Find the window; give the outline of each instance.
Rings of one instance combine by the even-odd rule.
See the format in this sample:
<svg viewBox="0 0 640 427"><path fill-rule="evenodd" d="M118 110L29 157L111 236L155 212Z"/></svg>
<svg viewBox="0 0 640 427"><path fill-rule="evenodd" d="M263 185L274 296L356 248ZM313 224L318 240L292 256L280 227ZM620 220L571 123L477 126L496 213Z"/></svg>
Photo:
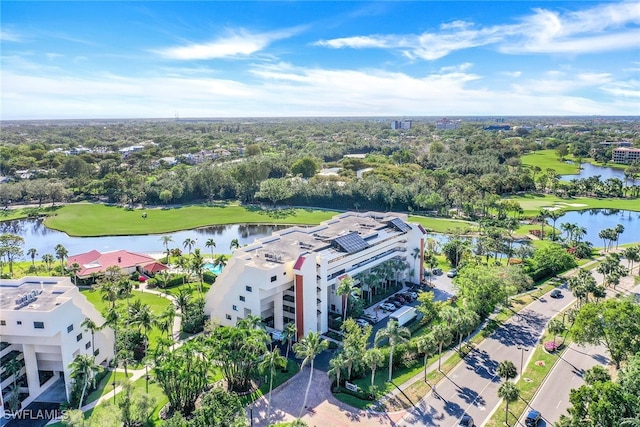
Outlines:
<svg viewBox="0 0 640 427"><path fill-rule="evenodd" d="M33 322L35 330L36 329L44 329L44 324L43 322L35 321Z"/></svg>
<svg viewBox="0 0 640 427"><path fill-rule="evenodd" d="M98 356L100 352L100 351L99 347L98 349L95 349L94 354L94 356Z"/></svg>
<svg viewBox="0 0 640 427"><path fill-rule="evenodd" d="M246 286L245 288L247 292L252 292L252 287L250 286Z"/></svg>
<svg viewBox="0 0 640 427"><path fill-rule="evenodd" d="M227 314L226 313L226 318L227 320L231 320L232 319L231 315Z"/></svg>
<svg viewBox="0 0 640 427"><path fill-rule="evenodd" d="M67 328L67 332L70 333L72 330L73 332L74 327L73 323L72 325L71 323Z"/></svg>
<svg viewBox="0 0 640 427"><path fill-rule="evenodd" d="M283 276L286 276L287 272L285 272L287 271L283 272Z"/></svg>
<svg viewBox="0 0 640 427"><path fill-rule="evenodd" d="M85 349L89 349L91 347L91 343L90 341L85 344Z"/></svg>
<svg viewBox="0 0 640 427"><path fill-rule="evenodd" d="M237 306L235 305L233 305L232 308L234 311L238 311Z"/></svg>
<svg viewBox="0 0 640 427"><path fill-rule="evenodd" d="M336 311L336 307L335 304L331 304L331 311L335 312Z"/></svg>
<svg viewBox="0 0 640 427"><path fill-rule="evenodd" d="M4 320L0 320L0 325L2 326L6 326L6 321Z"/></svg>
<svg viewBox="0 0 640 427"><path fill-rule="evenodd" d="M17 321L17 323L16 321L17 325L22 325L22 321Z"/></svg>
<svg viewBox="0 0 640 427"><path fill-rule="evenodd" d="M81 340L82 338L82 333L81 333L79 334L78 334L76 338L77 342Z"/></svg>
<svg viewBox="0 0 640 427"><path fill-rule="evenodd" d="M241 295L240 297L239 295L239 300L243 302L245 302L245 297Z"/></svg>
<svg viewBox="0 0 640 427"><path fill-rule="evenodd" d="M271 282L275 282L277 280L277 276L271 276L270 280Z"/></svg>

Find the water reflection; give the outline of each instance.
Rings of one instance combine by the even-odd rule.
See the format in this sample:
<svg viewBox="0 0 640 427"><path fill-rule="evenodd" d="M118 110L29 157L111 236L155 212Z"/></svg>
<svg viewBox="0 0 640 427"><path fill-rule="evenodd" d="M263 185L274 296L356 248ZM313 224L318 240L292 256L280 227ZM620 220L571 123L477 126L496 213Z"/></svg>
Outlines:
<svg viewBox="0 0 640 427"><path fill-rule="evenodd" d="M596 176L600 176L600 181L604 181L609 178L617 178L624 182L625 180L624 170L610 167L597 166L590 163L581 163L581 170L577 174L565 175L561 175L559 179L569 181L573 179L581 179Z"/></svg>
<svg viewBox="0 0 640 427"><path fill-rule="evenodd" d="M560 229L560 224L566 223L575 224L585 228L587 232L585 240L590 242L596 246L602 246L603 242L598 235L600 231L606 228L614 228L620 223L624 228L624 232L620 235L619 244L635 243L640 241L640 212L636 212L616 209L588 209L590 210L574 211L567 212L556 221L556 227ZM552 221L548 221L550 225Z"/></svg>
<svg viewBox="0 0 640 427"><path fill-rule="evenodd" d="M213 239L216 245L214 253L231 253L230 246L232 240L237 239L241 246L252 243L255 239L270 236L273 232L287 227L280 225L255 225L239 224L207 227L170 233L138 236L75 237L71 237L62 232L47 228L41 219L27 219L19 220L0 222L0 233L10 233L22 236L25 241L25 249L34 248L38 251L38 259L45 253L55 254L54 246L61 244L68 250L69 254L76 254L85 252L95 249L102 252L122 249L144 253L161 252L165 250L161 240L161 236L169 235L172 240L168 247L184 250L183 242L188 238L196 241L194 248L199 248L204 253L210 253L212 248L204 246L209 238Z"/></svg>

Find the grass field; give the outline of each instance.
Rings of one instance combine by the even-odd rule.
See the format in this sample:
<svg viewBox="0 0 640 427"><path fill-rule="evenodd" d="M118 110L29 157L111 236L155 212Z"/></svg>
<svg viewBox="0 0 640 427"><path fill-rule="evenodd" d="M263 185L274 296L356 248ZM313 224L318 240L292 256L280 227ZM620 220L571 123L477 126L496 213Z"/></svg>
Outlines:
<svg viewBox="0 0 640 427"><path fill-rule="evenodd" d="M267 210L234 205L219 206L203 205L195 205L165 209L138 209L130 210L119 207L84 203L67 205L58 209L55 213L45 220L45 225L50 228L63 231L70 235L88 237L112 235L133 235L165 233L213 225L252 223L279 224L317 224L332 217L338 212L312 209L285 209ZM142 212L147 212L147 219L142 218Z"/></svg>
<svg viewBox="0 0 640 427"><path fill-rule="evenodd" d="M454 231L457 229L463 231L474 230L478 227L475 223L467 221L439 218L435 218L412 215L408 217L409 221L419 223L427 230L440 233L444 233Z"/></svg>
<svg viewBox="0 0 640 427"><path fill-rule="evenodd" d="M540 150L520 157L523 165L534 166L538 166L544 171L549 168L554 169L556 173L561 175L576 174L580 171L578 165L566 163L559 160L555 150Z"/></svg>
<svg viewBox="0 0 640 427"><path fill-rule="evenodd" d="M636 199L605 199L587 198L585 197L568 199L550 195L526 195L506 198L509 200L517 201L524 210L524 216L534 216L538 214L542 208L554 207L559 209L568 211L592 209L596 208L617 209L636 211L640 211L640 200Z"/></svg>

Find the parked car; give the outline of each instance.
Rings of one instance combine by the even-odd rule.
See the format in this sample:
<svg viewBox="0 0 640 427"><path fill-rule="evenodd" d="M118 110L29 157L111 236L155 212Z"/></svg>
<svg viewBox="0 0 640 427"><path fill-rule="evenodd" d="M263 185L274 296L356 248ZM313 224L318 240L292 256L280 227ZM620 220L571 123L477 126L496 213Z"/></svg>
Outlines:
<svg viewBox="0 0 640 427"><path fill-rule="evenodd" d="M435 275L441 275L443 273L442 269L438 268L435 268L432 270L432 274Z"/></svg>
<svg viewBox="0 0 640 427"><path fill-rule="evenodd" d="M367 320L360 318L359 318L354 321L361 327L364 327L369 326L369 322Z"/></svg>
<svg viewBox="0 0 640 427"><path fill-rule="evenodd" d="M539 411L535 410L530 410L525 420L525 423L526 427L537 427L539 422L541 418L541 414Z"/></svg>
<svg viewBox="0 0 640 427"><path fill-rule="evenodd" d="M362 314L360 318L361 318L373 325L373 324L377 323L377 319L376 317L365 313L366 314Z"/></svg>
<svg viewBox="0 0 640 427"><path fill-rule="evenodd" d="M460 427L475 427L475 425L474 421L472 417L466 414L464 414L461 418L458 425Z"/></svg>
<svg viewBox="0 0 640 427"><path fill-rule="evenodd" d="M452 269L447 273L447 277L452 278L456 277L458 273L457 270L458 269Z"/></svg>
<svg viewBox="0 0 640 427"><path fill-rule="evenodd" d="M380 308L386 311L394 311L396 310L396 306L393 304L389 302L385 302L379 305Z"/></svg>
<svg viewBox="0 0 640 427"><path fill-rule="evenodd" d="M404 304L394 299L391 299L387 300L387 303L395 307L394 310L403 306Z"/></svg>
<svg viewBox="0 0 640 427"><path fill-rule="evenodd" d="M399 301L400 303L404 303L408 302L406 298L402 295L401 294L397 294L391 297L391 298L396 301Z"/></svg>
<svg viewBox="0 0 640 427"><path fill-rule="evenodd" d="M562 296L562 294L560 290L558 289L553 289L550 294L550 297L553 298L561 298Z"/></svg>

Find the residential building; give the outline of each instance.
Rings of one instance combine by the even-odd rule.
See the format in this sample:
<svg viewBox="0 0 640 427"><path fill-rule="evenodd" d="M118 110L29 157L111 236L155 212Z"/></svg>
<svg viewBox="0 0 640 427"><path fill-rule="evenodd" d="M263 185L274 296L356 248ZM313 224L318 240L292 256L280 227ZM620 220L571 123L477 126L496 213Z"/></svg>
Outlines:
<svg viewBox="0 0 640 427"><path fill-rule="evenodd" d="M156 273L167 269L168 267L158 262L152 257L147 255L120 250L102 253L96 250L85 253L69 256L67 260L67 267L77 263L81 269L75 273L78 279L87 279L97 275L102 275L110 266L116 266L125 273L132 274L137 271L139 273L153 276Z"/></svg>
<svg viewBox="0 0 640 427"><path fill-rule="evenodd" d="M415 260L422 259L426 231L419 224L407 223L407 216L403 214L371 212L364 213L346 212L313 227L293 227L276 232L270 237L257 240L252 244L236 250L206 296L205 313L218 320L223 325L234 325L237 321L250 315L259 315L267 325L281 331L287 323L295 322L299 337L310 332L327 332L330 316L342 315L342 296L335 293L340 281L347 275L355 279L374 271L383 263L392 262L395 267L394 279L418 283L423 275L423 265ZM365 292L369 292L368 285L357 280L356 284Z"/></svg>
<svg viewBox="0 0 640 427"><path fill-rule="evenodd" d="M85 329L82 324L87 317L100 326L104 326L105 320L101 314L71 282L68 277L25 277L18 280L1 280L0 285L0 377L1 383L0 404L5 411L10 411L9 401L13 393L14 378L19 390L20 407L24 408L42 393L53 387L61 387L63 383L67 401L71 390L70 370L69 366L77 355L94 355L96 364L105 365L113 358L114 338L113 331L108 327L93 331ZM8 365L14 358L21 366L15 375Z"/></svg>
<svg viewBox="0 0 640 427"><path fill-rule="evenodd" d="M454 121L446 118L442 118L442 119L437 121L436 124L436 130L457 130L460 125L460 121Z"/></svg>
<svg viewBox="0 0 640 427"><path fill-rule="evenodd" d="M410 120L405 120L401 121L395 120L391 122L391 129L398 130L407 130L411 129L412 125L412 121Z"/></svg>
<svg viewBox="0 0 640 427"><path fill-rule="evenodd" d="M600 145L610 147L608 146L623 147L631 147L631 141L603 141L599 143Z"/></svg>
<svg viewBox="0 0 640 427"><path fill-rule="evenodd" d="M615 163L629 164L635 161L640 160L640 148L619 147L613 150L612 161Z"/></svg>

